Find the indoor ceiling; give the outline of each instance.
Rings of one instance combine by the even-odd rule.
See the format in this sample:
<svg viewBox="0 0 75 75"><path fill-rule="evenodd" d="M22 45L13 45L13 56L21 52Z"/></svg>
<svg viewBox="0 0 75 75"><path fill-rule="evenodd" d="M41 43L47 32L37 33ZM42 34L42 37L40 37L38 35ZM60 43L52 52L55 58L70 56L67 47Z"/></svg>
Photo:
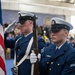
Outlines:
<svg viewBox="0 0 75 75"><path fill-rule="evenodd" d="M49 13L53 14L51 13L58 14L62 14L69 15L74 14L75 16L75 0L1 0L2 2L2 9L9 10L15 10L24 11L28 11L29 13L29 11L33 12L42 13Z"/></svg>
<svg viewBox="0 0 75 75"><path fill-rule="evenodd" d="M74 4L75 2L75 0L48 0L50 1L54 1L61 2ZM14 0L1 0L4 1L16 1ZM15 0L18 1L27 1L25 0ZM30 1L34 1L36 0L32 0ZM46 0L41 0L44 1ZM28 0L28 1L29 1L30 0ZM39 1L40 0L38 0L38 1Z"/></svg>
<svg viewBox="0 0 75 75"><path fill-rule="evenodd" d="M75 10L75 0L2 0L2 2L3 6L7 7L4 5L10 5L8 6L15 4L16 6L17 4L19 8L20 6L21 5L28 5L42 7L56 7L57 5L57 8L62 8L60 9L64 8L71 9Z"/></svg>
<svg viewBox="0 0 75 75"><path fill-rule="evenodd" d="M75 0L41 0L43 2L47 1L45 2L52 2L50 1L55 2L66 3L71 4L75 4ZM12 2L13 1L18 2L18 1L21 2L36 2L36 1L40 2L40 0L16 0L16 1L14 0L1 0L3 1L7 2L6 1Z"/></svg>
<svg viewBox="0 0 75 75"><path fill-rule="evenodd" d="M62 2L66 3L75 4L75 0L48 0L51 1L55 1Z"/></svg>

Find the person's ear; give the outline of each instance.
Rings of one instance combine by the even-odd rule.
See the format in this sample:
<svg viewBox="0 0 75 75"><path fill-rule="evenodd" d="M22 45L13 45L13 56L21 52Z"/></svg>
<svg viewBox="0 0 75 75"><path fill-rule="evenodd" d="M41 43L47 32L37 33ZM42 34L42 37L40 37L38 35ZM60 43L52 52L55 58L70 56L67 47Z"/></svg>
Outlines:
<svg viewBox="0 0 75 75"><path fill-rule="evenodd" d="M64 33L66 37L68 36L69 32L68 30L64 30Z"/></svg>
<svg viewBox="0 0 75 75"><path fill-rule="evenodd" d="M30 21L30 24L33 24L33 21Z"/></svg>

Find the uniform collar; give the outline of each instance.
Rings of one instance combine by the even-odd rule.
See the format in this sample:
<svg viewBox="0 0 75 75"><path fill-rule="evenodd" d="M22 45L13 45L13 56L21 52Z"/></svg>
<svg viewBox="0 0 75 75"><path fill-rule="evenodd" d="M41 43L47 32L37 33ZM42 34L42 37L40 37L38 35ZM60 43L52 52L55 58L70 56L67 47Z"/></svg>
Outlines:
<svg viewBox="0 0 75 75"><path fill-rule="evenodd" d="M61 50L57 50L59 51L57 52L52 56L52 60L51 61L56 58L62 55L68 50L69 46L68 42L66 42L61 46Z"/></svg>
<svg viewBox="0 0 75 75"><path fill-rule="evenodd" d="M26 38L28 36L33 33L31 31L29 34L25 35Z"/></svg>
<svg viewBox="0 0 75 75"><path fill-rule="evenodd" d="M60 49L65 43L65 41L63 44L58 47L57 45L56 48L56 49Z"/></svg>

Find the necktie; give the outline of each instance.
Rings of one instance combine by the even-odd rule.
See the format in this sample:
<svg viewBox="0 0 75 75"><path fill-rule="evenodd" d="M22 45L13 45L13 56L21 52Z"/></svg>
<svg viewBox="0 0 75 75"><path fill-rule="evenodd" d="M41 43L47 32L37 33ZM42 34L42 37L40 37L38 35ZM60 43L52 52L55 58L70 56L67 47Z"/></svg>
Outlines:
<svg viewBox="0 0 75 75"><path fill-rule="evenodd" d="M58 48L54 51L57 52L59 49Z"/></svg>

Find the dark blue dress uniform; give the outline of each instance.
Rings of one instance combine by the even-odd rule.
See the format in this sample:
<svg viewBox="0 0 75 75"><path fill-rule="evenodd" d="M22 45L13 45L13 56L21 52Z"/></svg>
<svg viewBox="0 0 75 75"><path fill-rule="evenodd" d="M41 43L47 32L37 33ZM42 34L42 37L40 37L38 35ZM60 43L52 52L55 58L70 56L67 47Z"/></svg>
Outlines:
<svg viewBox="0 0 75 75"><path fill-rule="evenodd" d="M40 62L41 70L41 75L75 75L75 48L74 48L66 41L67 39L69 30L73 29L73 26L67 22L63 20L56 18L52 18L51 23L51 29L52 33L53 33L52 37L55 36L54 34L58 35L57 34L61 35L59 34L61 34L60 31L61 33L61 29L63 33L65 31L63 30L62 29L68 30L66 31L68 32L64 34L66 35L62 34L64 36L61 37L65 37L59 42L55 37L55 39L51 38L53 39L54 42L55 43L47 47L42 50L42 57ZM57 47L57 45L59 49L57 50L56 51ZM54 40L57 40L56 43Z"/></svg>
<svg viewBox="0 0 75 75"><path fill-rule="evenodd" d="M28 34L26 35L26 38L25 35L21 37L21 39L19 39L19 41L16 43L15 50L16 51L16 55L17 55L16 60L17 62L16 63L18 63L23 57L25 54L27 47L28 46L29 42L31 39L33 35L33 33L31 33L33 30L31 30L31 32ZM33 43L31 47L30 52L26 60L24 61L18 66L18 75L31 75L31 63L30 63L30 59L28 58L30 54L32 51L33 50ZM33 21L33 24L34 24L34 14L30 13L19 12L19 22L20 22L21 26L24 25L26 21L29 20ZM45 41L42 38L38 36L38 52L41 52L41 49L46 46ZM31 26L32 29L32 26ZM35 19L36 20L36 18ZM31 34L30 33L31 33Z"/></svg>
<svg viewBox="0 0 75 75"><path fill-rule="evenodd" d="M42 55L41 68L42 66L41 70L42 69L41 75L75 75L75 50L71 45L66 42L60 49L60 51L59 49L56 53L55 49L56 51L56 46L54 45L52 45L44 49L44 53L43 51Z"/></svg>
<svg viewBox="0 0 75 75"><path fill-rule="evenodd" d="M26 49L30 40L33 35L33 33L32 33L27 36L28 37L22 36L22 37L17 43L15 47L16 52L17 54L17 58L16 56L17 60L17 63L21 60L24 55L25 55ZM21 65L20 64L18 68L19 74L20 75L31 75L31 66L30 59L26 59ZM46 46L45 42L44 41L41 37L38 37L38 52L40 52L42 48ZM30 54L32 49L33 51L33 44L30 51Z"/></svg>

